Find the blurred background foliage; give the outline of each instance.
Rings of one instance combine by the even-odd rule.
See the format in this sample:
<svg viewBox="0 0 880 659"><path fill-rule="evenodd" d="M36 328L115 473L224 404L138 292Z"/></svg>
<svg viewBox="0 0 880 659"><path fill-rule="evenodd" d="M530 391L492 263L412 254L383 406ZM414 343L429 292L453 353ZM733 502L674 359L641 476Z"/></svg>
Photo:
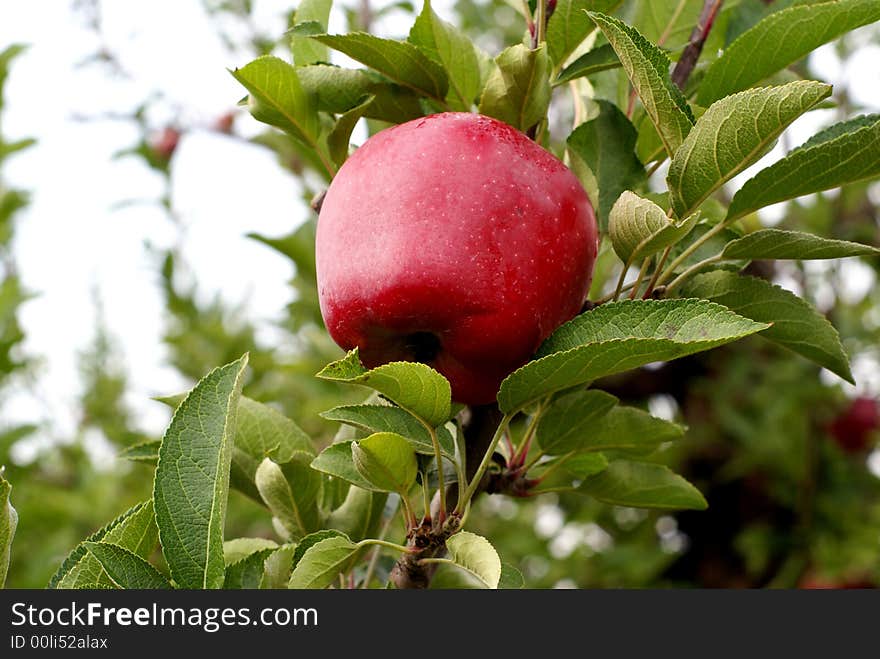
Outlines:
<svg viewBox="0 0 880 659"><path fill-rule="evenodd" d="M483 496L469 522L473 531L490 537L504 559L522 570L528 587L868 587L880 585L880 462L876 391L852 389L799 357L754 338L702 355L596 383L625 401L689 426L685 439L662 450L662 458L699 487L709 501L708 512L659 513L608 506L576 495L547 495L522 500ZM87 437L98 433L118 451L147 439L123 401L128 385L124 359L102 321L100 303L96 299L94 339L80 353L79 424L73 436L56 436L26 465L9 460L10 447L36 430L36 425L0 425L0 454L21 520L13 547L8 587L42 587L68 551L82 538L150 493L152 469L122 460L101 460L87 450ZM337 429L317 414L359 395L313 378L314 373L341 353L324 332L317 303L313 249L315 214L291 219L289 235L241 237L262 242L289 258L296 270L274 344L262 341L244 306L198 296L198 276L175 250L154 250L154 262L165 300L164 338L172 366L193 382L216 366L251 352L247 396L275 404L323 445ZM752 273L798 288L838 326L850 356L869 364L880 365L880 287L854 294L847 287L852 265L820 262L815 265L754 263ZM3 186L2 164L31 141L6 142L0 128L0 398L13 387L26 387L40 367L40 355L23 354L18 310L33 292L22 290L10 247L17 213L27 202L27 193ZM859 184L786 204L778 226L879 245L878 185ZM451 10L455 20L490 54L525 37L520 3L501 0L455 0ZM246 61L259 54L286 51L285 36L261 33L252 23L250 0L203 1L225 43ZM166 192L159 201L173 222L171 165L178 142L188 128L182 121L153 126L147 118L152 96L127 120L140 128L141 141L119 156L140 158L166 178ZM279 164L301 180L304 201L309 202L325 185L312 168L310 154L276 131L245 138L274 152ZM791 4L785 0L729 2L713 34L716 49L770 12ZM235 490L230 496L227 537L273 535L267 514ZM370 30L387 15L409 16L421 8L406 1L371 7L369 0L347 1L344 13L349 29ZM618 11L654 40L664 36L655 17L672 15L678 1L627 1ZM95 63L112 71L115 57L102 46L99 2L79 0L78 8L95 27ZM703 3L690 1L665 39L673 57L679 51ZM625 104L627 91L619 71L608 71L593 78L593 94ZM237 113L219 118L212 129L237 139ZM843 59L866 38L864 30L835 44ZM21 47L13 46L0 53L0 86ZM839 89L834 98L843 117L861 110ZM552 121L571 125L570 103L563 103ZM818 78L806 61L792 66L790 74ZM875 283L879 265L876 259L859 263ZM878 43L876 25L867 38ZM384 127L371 121L370 133Z"/></svg>

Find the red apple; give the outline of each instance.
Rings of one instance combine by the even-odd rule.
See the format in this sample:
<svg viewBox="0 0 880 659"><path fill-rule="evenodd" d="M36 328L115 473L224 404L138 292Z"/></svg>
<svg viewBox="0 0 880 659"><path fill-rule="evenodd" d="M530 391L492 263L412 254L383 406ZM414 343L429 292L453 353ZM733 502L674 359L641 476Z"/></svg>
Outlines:
<svg viewBox="0 0 880 659"><path fill-rule="evenodd" d="M858 397L840 414L832 421L829 427L829 431L839 446L845 451L851 453L859 453L868 449L871 443L871 435L880 429L880 408L876 399L868 397Z"/></svg>
<svg viewBox="0 0 880 659"><path fill-rule="evenodd" d="M469 113L443 113L411 121L379 132L360 147L340 169L329 188L320 211L316 247L318 289L322 314L330 335L344 350L359 346L362 361L369 367L401 359L429 364L450 380L454 399L467 405L492 402L503 378L526 362L551 332L578 313L588 292L597 251L597 227L591 203L576 177L563 163L513 127L488 117Z"/></svg>
<svg viewBox="0 0 880 659"><path fill-rule="evenodd" d="M235 120L235 113L230 111L230 112L225 113L215 120L212 127L218 132L231 135Z"/></svg>
<svg viewBox="0 0 880 659"><path fill-rule="evenodd" d="M150 145L155 153L161 160L166 161L170 160L178 145L180 139L182 135L179 129L169 126L164 128L152 138Z"/></svg>

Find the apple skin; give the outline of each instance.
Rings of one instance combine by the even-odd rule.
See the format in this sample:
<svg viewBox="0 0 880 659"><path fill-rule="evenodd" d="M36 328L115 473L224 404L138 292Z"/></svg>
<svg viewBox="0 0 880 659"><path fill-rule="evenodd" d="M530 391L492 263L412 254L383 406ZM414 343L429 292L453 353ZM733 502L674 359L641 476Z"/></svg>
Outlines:
<svg viewBox="0 0 880 659"><path fill-rule="evenodd" d="M880 404L873 398L863 396L854 399L849 406L832 421L829 426L829 432L841 449L849 453L861 453L870 447L872 434L880 429Z"/></svg>
<svg viewBox="0 0 880 659"><path fill-rule="evenodd" d="M453 400L470 405L494 402L501 380L529 359L548 335L579 312L588 292L598 248L596 221L591 203L576 177L563 163L513 127L486 116L467 113L441 113L389 128L371 137L342 166L329 187L320 210L316 243L317 280L321 312L330 335L345 350L356 346L367 368L394 361L419 361L431 365L451 382Z"/></svg>

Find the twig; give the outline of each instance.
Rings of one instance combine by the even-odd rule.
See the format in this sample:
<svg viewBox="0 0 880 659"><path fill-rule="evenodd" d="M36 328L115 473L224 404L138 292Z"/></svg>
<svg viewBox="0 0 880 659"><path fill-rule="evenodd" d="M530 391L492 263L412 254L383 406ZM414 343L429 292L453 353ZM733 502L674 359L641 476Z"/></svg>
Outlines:
<svg viewBox="0 0 880 659"><path fill-rule="evenodd" d="M663 31L656 43L657 46L662 46L670 34L673 26L677 20L687 3L687 0L680 0L672 14ZM635 108L637 92L634 87L630 93L626 116L631 119Z"/></svg>
<svg viewBox="0 0 880 659"><path fill-rule="evenodd" d="M371 31L374 15L370 2L370 0L361 0L360 3L358 12L362 30L366 33Z"/></svg>
<svg viewBox="0 0 880 659"><path fill-rule="evenodd" d="M705 0L701 14L691 34L688 44L683 51L671 75L673 83L683 90L687 81L701 54L723 0Z"/></svg>

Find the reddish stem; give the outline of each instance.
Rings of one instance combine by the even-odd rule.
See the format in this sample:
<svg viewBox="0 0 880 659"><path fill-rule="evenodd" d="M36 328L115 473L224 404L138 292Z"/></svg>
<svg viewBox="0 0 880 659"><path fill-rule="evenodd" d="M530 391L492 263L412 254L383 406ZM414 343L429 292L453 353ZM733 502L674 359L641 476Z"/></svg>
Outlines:
<svg viewBox="0 0 880 659"><path fill-rule="evenodd" d="M715 20L724 0L705 0L701 14L690 36L689 42L682 53L671 75L672 80L680 89L684 89L685 84L696 64L700 56Z"/></svg>

